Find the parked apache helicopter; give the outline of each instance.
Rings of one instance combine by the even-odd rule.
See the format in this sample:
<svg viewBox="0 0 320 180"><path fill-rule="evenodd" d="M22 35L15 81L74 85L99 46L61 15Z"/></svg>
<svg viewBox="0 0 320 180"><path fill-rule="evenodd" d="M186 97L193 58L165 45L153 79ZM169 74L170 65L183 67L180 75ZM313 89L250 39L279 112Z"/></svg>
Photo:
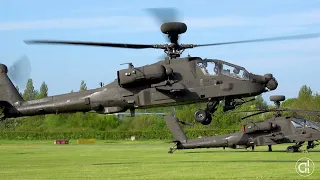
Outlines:
<svg viewBox="0 0 320 180"><path fill-rule="evenodd" d="M214 59L204 59L200 57L187 57L179 58L182 53L185 49L198 47L255 42L296 39L313 38L320 36L320 34L315 34L281 37L230 42L207 44L178 44L178 36L188 31L185 23L166 20L162 20L161 31L169 37L170 44L129 44L94 42L64 41L46 40L34 40L24 41L28 44L58 44L81 45L138 49L149 48L163 49L167 56L164 60L140 67L136 67L130 62L128 68L117 70L117 78L112 82L99 88L84 91L52 96L46 98L29 101L24 101L7 76L8 68L4 65L0 63L0 103L3 108L4 118L27 116L31 116L41 114L48 114L92 111L97 113L108 114L130 110L131 115L134 116L135 109L142 109L163 106L170 106L200 102L207 102L207 106L205 110L197 110L195 113L195 120L205 125L209 125L212 119L211 115L215 112L220 101L224 99L224 111L231 110L247 101L240 100L245 97L252 97L277 88L278 83L273 75L269 73L261 75L250 73L243 67L222 60ZM162 8L153 10L160 20Z"/></svg>
<svg viewBox="0 0 320 180"><path fill-rule="evenodd" d="M281 109L280 106L280 101L285 101L285 96L280 96L270 96L270 100L275 102L276 108L272 109L266 109L247 111L237 111L240 112L257 112L242 118L242 120L256 115L268 112L275 112L275 116L262 122L251 122L243 126L241 131L234 133L209 137L203 137L195 139L188 139L181 126L178 118L173 115L165 115L165 118L167 126L175 140L173 141L176 145L169 149L168 153L173 153L177 148L178 150L185 149L208 148L216 148L221 147L226 148L226 147L235 149L240 148L247 148L251 147L253 151L255 146L264 146L268 145L270 151L272 151L272 145L286 143L295 143L295 145L287 147L286 152L298 152L300 147L307 141L308 142L307 149L313 148L319 144L313 142L320 140L320 124L303 118L287 116L281 116L281 112L290 112L303 113L320 117L320 111L309 111L303 110Z"/></svg>

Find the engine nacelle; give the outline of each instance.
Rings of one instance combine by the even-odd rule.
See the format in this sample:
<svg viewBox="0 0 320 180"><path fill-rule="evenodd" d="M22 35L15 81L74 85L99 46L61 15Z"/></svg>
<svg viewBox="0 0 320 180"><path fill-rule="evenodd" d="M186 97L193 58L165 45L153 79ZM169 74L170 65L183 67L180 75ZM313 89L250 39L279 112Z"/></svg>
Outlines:
<svg viewBox="0 0 320 180"><path fill-rule="evenodd" d="M159 83L167 79L167 74L166 69L164 66L160 65L146 65L146 66L135 68L131 68L120 70L117 72L118 80L119 85L124 86L137 85L142 83L143 84L154 84Z"/></svg>
<svg viewBox="0 0 320 180"><path fill-rule="evenodd" d="M250 123L246 125L245 124L244 131L247 133L251 133L259 131L270 131L276 128L277 127L276 124L274 124L270 122L260 122L256 123Z"/></svg>

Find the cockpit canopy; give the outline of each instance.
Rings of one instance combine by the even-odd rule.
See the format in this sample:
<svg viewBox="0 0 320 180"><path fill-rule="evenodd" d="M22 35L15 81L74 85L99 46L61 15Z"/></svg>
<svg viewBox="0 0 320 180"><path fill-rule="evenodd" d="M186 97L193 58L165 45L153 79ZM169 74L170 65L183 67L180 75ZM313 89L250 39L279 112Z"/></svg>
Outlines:
<svg viewBox="0 0 320 180"><path fill-rule="evenodd" d="M310 128L320 131L320 124L318 123L313 122L305 119L303 118L293 118L291 121L291 122L295 128L304 128L302 127Z"/></svg>
<svg viewBox="0 0 320 180"><path fill-rule="evenodd" d="M203 60L198 62L197 63L197 64L204 74L204 75L209 76L223 75L243 80L249 80L249 73L242 67L237 66L220 60Z"/></svg>

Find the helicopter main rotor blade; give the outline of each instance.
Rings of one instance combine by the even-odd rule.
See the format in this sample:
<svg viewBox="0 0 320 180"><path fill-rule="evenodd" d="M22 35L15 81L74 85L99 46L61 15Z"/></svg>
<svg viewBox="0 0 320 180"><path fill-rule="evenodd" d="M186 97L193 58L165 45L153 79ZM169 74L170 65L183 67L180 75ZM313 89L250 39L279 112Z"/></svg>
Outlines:
<svg viewBox="0 0 320 180"><path fill-rule="evenodd" d="M93 42L75 41L65 41L47 40L25 40L27 41L23 41L27 44L53 44L72 45L77 45L96 46L107 47L126 48L137 49L152 48L156 48L156 45L137 44L131 44L113 43L97 42Z"/></svg>
<svg viewBox="0 0 320 180"><path fill-rule="evenodd" d="M236 44L244 43L259 42L275 41L286 40L304 39L307 39L316 38L320 37L320 33L317 33L313 34L306 34L302 35L288 36L277 37L267 38L258 39L246 40L239 41L225 42L220 43L204 44L193 45L193 47L213 46L221 45Z"/></svg>
<svg viewBox="0 0 320 180"><path fill-rule="evenodd" d="M301 110L286 109L279 109L279 111L284 111L291 112L302 113L311 115L315 116L319 116L320 118L320 111L315 111Z"/></svg>
<svg viewBox="0 0 320 180"><path fill-rule="evenodd" d="M147 8L146 11L147 11L153 16L157 19L158 23L162 24L165 23L170 22L174 22L179 21L178 12L176 8Z"/></svg>
<svg viewBox="0 0 320 180"><path fill-rule="evenodd" d="M236 111L233 113L243 113L254 112L254 113L245 117L244 118L244 119L249 117L263 113L270 112L286 112L284 111L291 112L302 113L320 117L320 111L314 111L302 110L286 109L278 109L272 108L274 109L268 109L262 110L264 109L258 110L252 110Z"/></svg>
<svg viewBox="0 0 320 180"><path fill-rule="evenodd" d="M232 111L229 113L243 113L254 112L267 111L270 109L257 109L255 110L248 110L236 111Z"/></svg>
<svg viewBox="0 0 320 180"><path fill-rule="evenodd" d="M246 116L241 118L241 120L243 120L247 118L261 114L268 112L269 111L259 111L261 112L257 112Z"/></svg>

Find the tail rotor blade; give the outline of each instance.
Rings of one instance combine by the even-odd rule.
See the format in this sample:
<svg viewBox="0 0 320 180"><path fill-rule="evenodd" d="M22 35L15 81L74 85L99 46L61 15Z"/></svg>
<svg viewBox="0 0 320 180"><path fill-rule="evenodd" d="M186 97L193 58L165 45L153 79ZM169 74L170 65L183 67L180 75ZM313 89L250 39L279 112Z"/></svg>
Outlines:
<svg viewBox="0 0 320 180"><path fill-rule="evenodd" d="M150 14L157 19L158 23L162 24L168 22L174 22L179 21L178 13L177 9L173 8L147 8L146 11Z"/></svg>
<svg viewBox="0 0 320 180"><path fill-rule="evenodd" d="M174 8L147 8L146 10L150 15L154 17L155 18L160 27L163 23L172 22L176 22L181 21L181 18L179 16L178 10ZM170 42L166 35L163 35L167 42Z"/></svg>
<svg viewBox="0 0 320 180"><path fill-rule="evenodd" d="M17 60L9 67L8 74L9 78L17 85L20 86L24 86L29 78L31 74L31 64L27 56L23 56Z"/></svg>

